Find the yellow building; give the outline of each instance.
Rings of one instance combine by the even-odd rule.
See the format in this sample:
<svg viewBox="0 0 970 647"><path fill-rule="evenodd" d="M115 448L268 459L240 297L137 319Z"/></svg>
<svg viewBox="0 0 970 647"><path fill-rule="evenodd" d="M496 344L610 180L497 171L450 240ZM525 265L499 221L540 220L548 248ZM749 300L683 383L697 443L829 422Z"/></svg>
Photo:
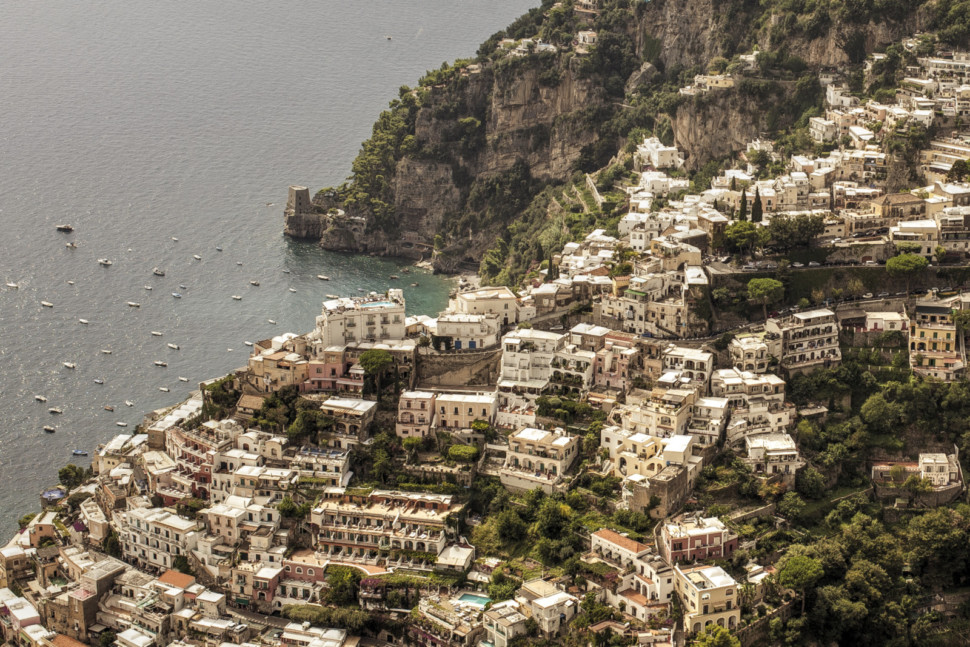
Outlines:
<svg viewBox="0 0 970 647"><path fill-rule="evenodd" d="M953 318L952 311L949 307L932 305L917 305L910 327L910 360L913 370L920 374L948 381L954 379L963 372L965 365L962 346L959 342L957 331Z"/></svg>

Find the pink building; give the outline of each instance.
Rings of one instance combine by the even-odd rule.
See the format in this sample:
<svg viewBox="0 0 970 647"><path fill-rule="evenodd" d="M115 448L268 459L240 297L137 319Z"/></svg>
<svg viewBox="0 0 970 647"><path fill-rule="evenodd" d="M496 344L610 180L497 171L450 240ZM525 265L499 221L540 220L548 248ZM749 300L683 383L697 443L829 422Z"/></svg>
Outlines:
<svg viewBox="0 0 970 647"><path fill-rule="evenodd" d="M661 544L660 548L664 558L671 564L684 561L691 561L730 557L738 547L738 537L733 533L716 517L703 518L699 516L684 516L664 524L661 530Z"/></svg>
<svg viewBox="0 0 970 647"><path fill-rule="evenodd" d="M629 386L628 381L632 377L631 370L640 367L640 354L635 335L618 332L612 332L605 337L604 346L596 352L594 363L594 382L596 386L607 389L626 390Z"/></svg>

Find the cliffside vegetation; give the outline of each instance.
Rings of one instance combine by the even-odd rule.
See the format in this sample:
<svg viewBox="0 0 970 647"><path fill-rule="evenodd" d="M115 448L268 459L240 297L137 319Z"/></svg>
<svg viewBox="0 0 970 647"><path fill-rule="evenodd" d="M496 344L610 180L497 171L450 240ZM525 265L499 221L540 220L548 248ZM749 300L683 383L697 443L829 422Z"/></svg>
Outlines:
<svg viewBox="0 0 970 647"><path fill-rule="evenodd" d="M446 272L477 267L485 283L516 285L568 241L596 226L612 231L626 207L623 195L613 188L632 168L632 150L643 137L653 135L684 150L692 190L702 188L753 139L768 133L781 153L825 151L807 136L808 118L822 114L823 93L817 77L823 67L847 71L850 88L861 97L889 98L911 59L933 49L933 36L924 36L915 52L901 48L898 41L920 30L935 29L940 43L965 46L970 40L970 0L762 0L686 0L600 0L597 12L578 11L574 0L547 0L483 42L474 59L446 63L421 78L416 88L401 87L399 95L381 115L353 164L351 179L340 187L323 191L351 213L367 219L367 248L404 254L399 242L404 234L432 249L435 265ZM735 88L691 96L678 92L700 73L728 73L736 76ZM888 138L893 151L910 160L928 133L916 127ZM866 75L860 63L874 50L887 53ZM580 46L579 33L596 31L596 44ZM592 200L584 174L590 173L601 195ZM740 56L758 51L756 65ZM764 163L764 173L778 170Z"/></svg>

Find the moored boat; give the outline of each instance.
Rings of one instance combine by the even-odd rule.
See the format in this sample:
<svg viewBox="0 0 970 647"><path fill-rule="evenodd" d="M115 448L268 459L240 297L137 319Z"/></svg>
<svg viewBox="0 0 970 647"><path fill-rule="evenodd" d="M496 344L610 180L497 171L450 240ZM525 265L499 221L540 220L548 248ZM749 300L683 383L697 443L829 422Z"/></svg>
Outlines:
<svg viewBox="0 0 970 647"><path fill-rule="evenodd" d="M57 231L66 232L72 232L74 229L72 225L68 224L58 224L55 226Z"/></svg>
<svg viewBox="0 0 970 647"><path fill-rule="evenodd" d="M75 369L76 367L76 363L72 362L63 362L63 366L69 369Z"/></svg>
<svg viewBox="0 0 970 647"><path fill-rule="evenodd" d="M46 425L43 428L44 431L48 433L52 433L56 432L56 426Z"/></svg>
<svg viewBox="0 0 970 647"><path fill-rule="evenodd" d="M127 303L128 307L139 308L141 304L137 302L128 301Z"/></svg>
<svg viewBox="0 0 970 647"><path fill-rule="evenodd" d="M44 307L53 308L54 304L48 301L41 301L41 305Z"/></svg>
<svg viewBox="0 0 970 647"><path fill-rule="evenodd" d="M179 345L172 343L168 343L167 345L170 349L179 350Z"/></svg>
<svg viewBox="0 0 970 647"><path fill-rule="evenodd" d="M158 360L154 362L154 365L160 367L167 367L167 363L163 361Z"/></svg>

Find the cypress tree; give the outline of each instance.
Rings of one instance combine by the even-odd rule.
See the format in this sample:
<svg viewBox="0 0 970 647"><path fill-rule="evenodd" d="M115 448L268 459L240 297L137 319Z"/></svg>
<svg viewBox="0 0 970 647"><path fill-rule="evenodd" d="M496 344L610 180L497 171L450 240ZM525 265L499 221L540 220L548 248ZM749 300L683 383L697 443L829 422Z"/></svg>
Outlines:
<svg viewBox="0 0 970 647"><path fill-rule="evenodd" d="M751 220L754 224L762 221L763 209L760 197L760 189L756 185L756 192L752 203L751 212Z"/></svg>
<svg viewBox="0 0 970 647"><path fill-rule="evenodd" d="M746 221L748 212L747 207L746 189L742 188L738 217L738 221Z"/></svg>

